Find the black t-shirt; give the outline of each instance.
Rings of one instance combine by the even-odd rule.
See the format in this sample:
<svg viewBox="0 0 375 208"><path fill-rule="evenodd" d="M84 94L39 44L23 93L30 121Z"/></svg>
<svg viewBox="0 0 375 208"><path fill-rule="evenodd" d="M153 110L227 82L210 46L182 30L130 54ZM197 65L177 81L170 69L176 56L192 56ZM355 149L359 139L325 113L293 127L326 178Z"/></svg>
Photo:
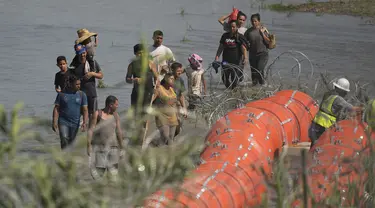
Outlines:
<svg viewBox="0 0 375 208"><path fill-rule="evenodd" d="M55 74L55 78L54 82L55 88L56 88L60 87L61 91L64 91L64 89L66 86L66 82L67 82L66 78L69 73L69 71L68 71L64 73L60 71Z"/></svg>
<svg viewBox="0 0 375 208"><path fill-rule="evenodd" d="M83 78L86 73L85 72L85 64L80 64L75 68L71 70L71 74L72 72L77 78L81 80L81 90L86 93L87 97L97 97L96 86L96 81L95 77L91 77L91 78L87 80ZM89 72L95 72L97 73L101 71L101 69L97 61L95 60L93 61L88 61L90 68Z"/></svg>
<svg viewBox="0 0 375 208"><path fill-rule="evenodd" d="M242 54L241 49L241 45L242 45L239 39L240 37L233 36L228 32L223 34L220 40L220 44L223 44L224 48L222 58L223 56L223 61L225 61L229 63L239 65L241 61ZM242 37L243 35L238 33L237 35Z"/></svg>
<svg viewBox="0 0 375 208"><path fill-rule="evenodd" d="M142 76L141 70L142 68L141 67L142 61L140 57L136 57L130 64L131 66L130 70L127 71L126 78L141 78L142 80L141 74ZM152 93L153 91L154 86L153 83L153 74L150 68L148 67L145 75L146 77L145 88L145 92L147 92ZM138 92L139 86L139 84L135 82L134 83L133 88L133 92Z"/></svg>
<svg viewBox="0 0 375 208"><path fill-rule="evenodd" d="M70 64L70 67L78 67L80 64L79 55L75 55L75 56ZM92 61L94 60L93 56L88 56L87 54L86 58L88 61Z"/></svg>

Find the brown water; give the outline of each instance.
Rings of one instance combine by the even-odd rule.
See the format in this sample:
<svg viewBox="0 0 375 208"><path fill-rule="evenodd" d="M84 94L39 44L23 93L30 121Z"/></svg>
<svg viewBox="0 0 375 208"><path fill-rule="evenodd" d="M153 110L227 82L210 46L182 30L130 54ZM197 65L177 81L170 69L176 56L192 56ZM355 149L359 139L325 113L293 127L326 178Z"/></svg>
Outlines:
<svg viewBox="0 0 375 208"><path fill-rule="evenodd" d="M108 1L88 0L76 1L68 0L64 2L60 1L35 0L29 1L21 0L11 1L0 0L0 88L1 92L0 103L9 109L18 101L23 101L25 105L24 114L49 118L53 107L53 103L56 95L53 84L54 75L58 69L55 64L56 56L65 55L70 61L73 57L73 43L76 37L76 29L83 27L99 33L99 47L97 51L97 59L104 72L104 82L111 87L98 90L100 108L104 105L104 98L110 94L117 96L120 100L120 109L126 108L130 103L130 94L132 86L124 84L125 70L132 55L132 46L137 43L142 35L150 42L153 30L160 29L165 33L164 44L171 48L179 62L186 64L188 54L195 52L202 56L206 67L214 58L220 37L223 32L217 20L222 15L231 11L232 4L247 14L260 12L264 24L277 35L277 48L270 52L270 62L283 52L290 50L297 50L306 54L314 62L315 73L327 71L338 76L345 76L353 80L359 80L363 83L373 81L374 51L375 41L373 37L375 26L364 25L365 19L343 16L304 14L297 13L288 15L259 9L259 2L241 0L227 1L213 0L209 1L155 0L124 1L116 0ZM282 58L274 65L284 79L290 81L290 69L295 63L292 58ZM302 73L305 77L312 71L304 64ZM179 15L182 7L186 15ZM279 1L266 1L267 4ZM180 41L185 38L190 41ZM216 79L220 76L214 74Z"/></svg>

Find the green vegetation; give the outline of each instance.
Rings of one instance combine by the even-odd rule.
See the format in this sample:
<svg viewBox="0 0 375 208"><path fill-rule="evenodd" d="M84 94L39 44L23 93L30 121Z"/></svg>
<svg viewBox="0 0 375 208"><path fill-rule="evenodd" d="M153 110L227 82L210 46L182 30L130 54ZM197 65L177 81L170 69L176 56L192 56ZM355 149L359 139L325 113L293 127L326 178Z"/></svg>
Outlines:
<svg viewBox="0 0 375 208"><path fill-rule="evenodd" d="M109 86L105 84L103 80L98 80L98 84L97 87L100 88L105 88Z"/></svg>
<svg viewBox="0 0 375 208"><path fill-rule="evenodd" d="M297 11L298 7L297 5L291 5L293 4L286 5L278 3L279 4L271 4L267 6L268 9L279 12L286 12L293 11Z"/></svg>
<svg viewBox="0 0 375 208"><path fill-rule="evenodd" d="M187 22L186 23L186 27L184 36L180 42L183 43L191 42L191 41L188 37L188 33L189 31L193 31L194 30L191 25Z"/></svg>
<svg viewBox="0 0 375 208"><path fill-rule="evenodd" d="M140 151L140 146L128 146L126 158L121 160L119 175L115 182L105 179L101 181L93 181L89 178L89 171L87 167L87 156L80 143L73 150L65 152L60 151L58 147L41 147L48 153L48 159L42 155L34 157L20 155L17 151L23 140L41 140L34 129L38 129L49 126L47 121L43 122L29 118L23 118L18 116L23 104L17 104L12 111L9 119L4 107L0 104L0 136L6 139L0 143L0 162L1 166L0 175L0 208L17 207L62 207L82 208L103 207L131 207L142 203L143 199L165 185L174 186L178 184L194 166L192 154L201 151L202 143L200 138L193 138L181 145L161 148L149 148L144 151ZM77 140L85 144L85 137L83 132Z"/></svg>
<svg viewBox="0 0 375 208"><path fill-rule="evenodd" d="M322 13L342 15L347 15L367 17L375 17L375 1L371 0L332 0L327 2L319 2L309 1L308 3L292 5L286 5L281 3L268 5L268 9L275 11L282 12L305 12Z"/></svg>
<svg viewBox="0 0 375 208"><path fill-rule="evenodd" d="M180 42L185 43L187 42L191 42L190 38L189 40L187 36L188 35L184 35L184 36Z"/></svg>
<svg viewBox="0 0 375 208"><path fill-rule="evenodd" d="M185 10L182 6L180 9L180 15L183 16L185 15Z"/></svg>

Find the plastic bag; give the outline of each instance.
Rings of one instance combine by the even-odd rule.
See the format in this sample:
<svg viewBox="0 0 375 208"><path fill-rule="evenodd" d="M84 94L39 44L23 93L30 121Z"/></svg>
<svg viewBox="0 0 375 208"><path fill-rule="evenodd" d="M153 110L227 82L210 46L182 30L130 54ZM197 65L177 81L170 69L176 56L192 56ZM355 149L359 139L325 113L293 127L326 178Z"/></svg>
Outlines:
<svg viewBox="0 0 375 208"><path fill-rule="evenodd" d="M231 14L228 19L228 23L233 20L237 20L237 16L239 12L239 10L237 8L233 7L233 10Z"/></svg>

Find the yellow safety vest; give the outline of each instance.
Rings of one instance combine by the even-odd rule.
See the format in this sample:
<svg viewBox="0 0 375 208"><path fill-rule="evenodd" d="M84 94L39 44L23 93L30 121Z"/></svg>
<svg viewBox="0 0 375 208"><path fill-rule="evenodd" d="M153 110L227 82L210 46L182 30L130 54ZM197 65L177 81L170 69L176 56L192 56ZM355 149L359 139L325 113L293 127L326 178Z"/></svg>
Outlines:
<svg viewBox="0 0 375 208"><path fill-rule="evenodd" d="M328 128L332 126L336 121L336 116L332 111L332 106L335 100L338 96L339 95L332 95L327 98L327 99L323 101L320 108L313 121L321 126L325 128Z"/></svg>
<svg viewBox="0 0 375 208"><path fill-rule="evenodd" d="M365 115L364 113L365 118L364 116L364 120L374 131L375 129L375 99L373 99L369 101L367 107L366 105Z"/></svg>

